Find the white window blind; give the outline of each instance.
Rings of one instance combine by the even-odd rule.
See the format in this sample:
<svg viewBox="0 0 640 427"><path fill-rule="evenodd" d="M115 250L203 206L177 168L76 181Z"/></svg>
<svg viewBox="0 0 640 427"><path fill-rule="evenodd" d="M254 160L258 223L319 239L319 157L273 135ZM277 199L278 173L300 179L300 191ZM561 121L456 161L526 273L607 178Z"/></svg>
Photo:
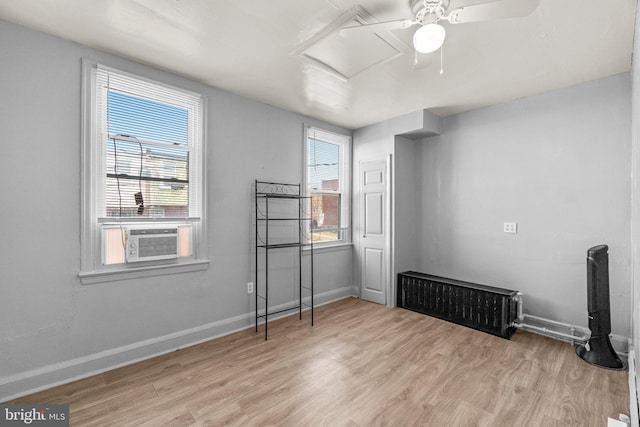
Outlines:
<svg viewBox="0 0 640 427"><path fill-rule="evenodd" d="M341 187L340 184L340 145L333 143L319 140L311 136L308 141L309 144L308 149L308 185L310 190L320 190L339 191Z"/></svg>
<svg viewBox="0 0 640 427"><path fill-rule="evenodd" d="M97 204L99 218L105 221L127 221L135 218L198 219L201 214L199 192L201 183L198 171L201 134L202 100L199 95L146 80L98 65L96 73L97 118L98 122L96 142L104 156L99 187L103 189Z"/></svg>

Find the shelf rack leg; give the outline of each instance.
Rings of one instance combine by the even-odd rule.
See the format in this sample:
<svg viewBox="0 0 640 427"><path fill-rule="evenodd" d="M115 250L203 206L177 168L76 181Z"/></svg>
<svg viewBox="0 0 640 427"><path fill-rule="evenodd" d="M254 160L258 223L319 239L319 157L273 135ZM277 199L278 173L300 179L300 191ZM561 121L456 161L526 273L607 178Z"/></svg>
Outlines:
<svg viewBox="0 0 640 427"><path fill-rule="evenodd" d="M255 299L255 332L258 333L258 295L259 283L258 279L259 273L258 258L259 234L258 221L258 181L256 180L254 185L255 187L254 191L255 203L255 285L254 289Z"/></svg>
<svg viewBox="0 0 640 427"><path fill-rule="evenodd" d="M268 299L268 291L269 287L268 280L268 267L269 265L268 260L269 248L267 247L269 240L269 200L267 197L265 200L265 219L266 217L265 226L265 289L265 328L265 340L269 339L268 338L268 306L269 308Z"/></svg>
<svg viewBox="0 0 640 427"><path fill-rule="evenodd" d="M313 259L314 261L313 244L313 235L310 231L310 243L311 241L310 250L310 273L311 277L310 278L311 300L311 326L314 326L314 264Z"/></svg>
<svg viewBox="0 0 640 427"><path fill-rule="evenodd" d="M302 268L302 246L299 246L298 249L299 261L298 265L299 269L298 281L299 289L299 320L303 319L302 318ZM298 228L299 230L298 243L301 244L303 243L303 235L302 228L303 224L302 217L302 207L303 199L299 198L298 201ZM300 184L298 184L298 194L300 194Z"/></svg>

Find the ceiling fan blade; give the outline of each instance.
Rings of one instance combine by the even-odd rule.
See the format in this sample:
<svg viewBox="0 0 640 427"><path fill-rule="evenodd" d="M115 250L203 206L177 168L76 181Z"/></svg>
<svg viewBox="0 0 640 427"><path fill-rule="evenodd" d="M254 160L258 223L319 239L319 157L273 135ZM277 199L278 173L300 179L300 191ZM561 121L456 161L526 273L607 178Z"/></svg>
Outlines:
<svg viewBox="0 0 640 427"><path fill-rule="evenodd" d="M341 35L355 34L364 32L369 33L377 33L375 32L394 30L401 29L405 29L415 24L416 23L407 19L400 20L381 22L368 24L358 25L343 28L339 31Z"/></svg>
<svg viewBox="0 0 640 427"><path fill-rule="evenodd" d="M449 14L449 21L454 24L461 23L477 22L490 20L503 19L517 17L524 17L529 15L539 6L539 0L500 0L492 2L467 6L452 10Z"/></svg>

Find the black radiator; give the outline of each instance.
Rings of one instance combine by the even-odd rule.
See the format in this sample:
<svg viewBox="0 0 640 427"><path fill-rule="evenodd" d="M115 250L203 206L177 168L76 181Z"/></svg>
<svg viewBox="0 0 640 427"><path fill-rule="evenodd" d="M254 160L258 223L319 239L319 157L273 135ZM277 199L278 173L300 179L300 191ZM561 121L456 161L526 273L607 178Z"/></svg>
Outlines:
<svg viewBox="0 0 640 427"><path fill-rule="evenodd" d="M452 322L505 338L510 339L515 332L515 328L511 326L517 317L517 303L516 299L517 291L509 290L409 271L398 274L397 306Z"/></svg>

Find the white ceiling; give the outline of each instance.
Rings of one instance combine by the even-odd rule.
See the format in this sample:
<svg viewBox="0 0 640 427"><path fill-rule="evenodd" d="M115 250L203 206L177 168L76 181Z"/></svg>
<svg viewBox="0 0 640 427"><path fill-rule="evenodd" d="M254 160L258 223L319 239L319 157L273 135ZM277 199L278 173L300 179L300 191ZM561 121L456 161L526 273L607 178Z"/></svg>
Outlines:
<svg viewBox="0 0 640 427"><path fill-rule="evenodd" d="M414 70L411 43L412 29L380 34L386 43L373 36L343 46L335 33L329 34L331 43L325 46L314 44L314 37L337 21L359 10L367 16L367 22L410 18L409 0L42 0L0 0L0 18L119 55L269 104L349 128L356 128L424 108L441 117L627 71L631 66L636 0L541 0L538 9L529 17L458 25L444 24L447 31L443 54L444 74L440 76L440 54L432 54L432 66ZM344 73L330 72L312 59L324 59L333 53ZM480 3L484 0L451 0L457 5ZM368 65L390 56L388 61L372 66Z"/></svg>

